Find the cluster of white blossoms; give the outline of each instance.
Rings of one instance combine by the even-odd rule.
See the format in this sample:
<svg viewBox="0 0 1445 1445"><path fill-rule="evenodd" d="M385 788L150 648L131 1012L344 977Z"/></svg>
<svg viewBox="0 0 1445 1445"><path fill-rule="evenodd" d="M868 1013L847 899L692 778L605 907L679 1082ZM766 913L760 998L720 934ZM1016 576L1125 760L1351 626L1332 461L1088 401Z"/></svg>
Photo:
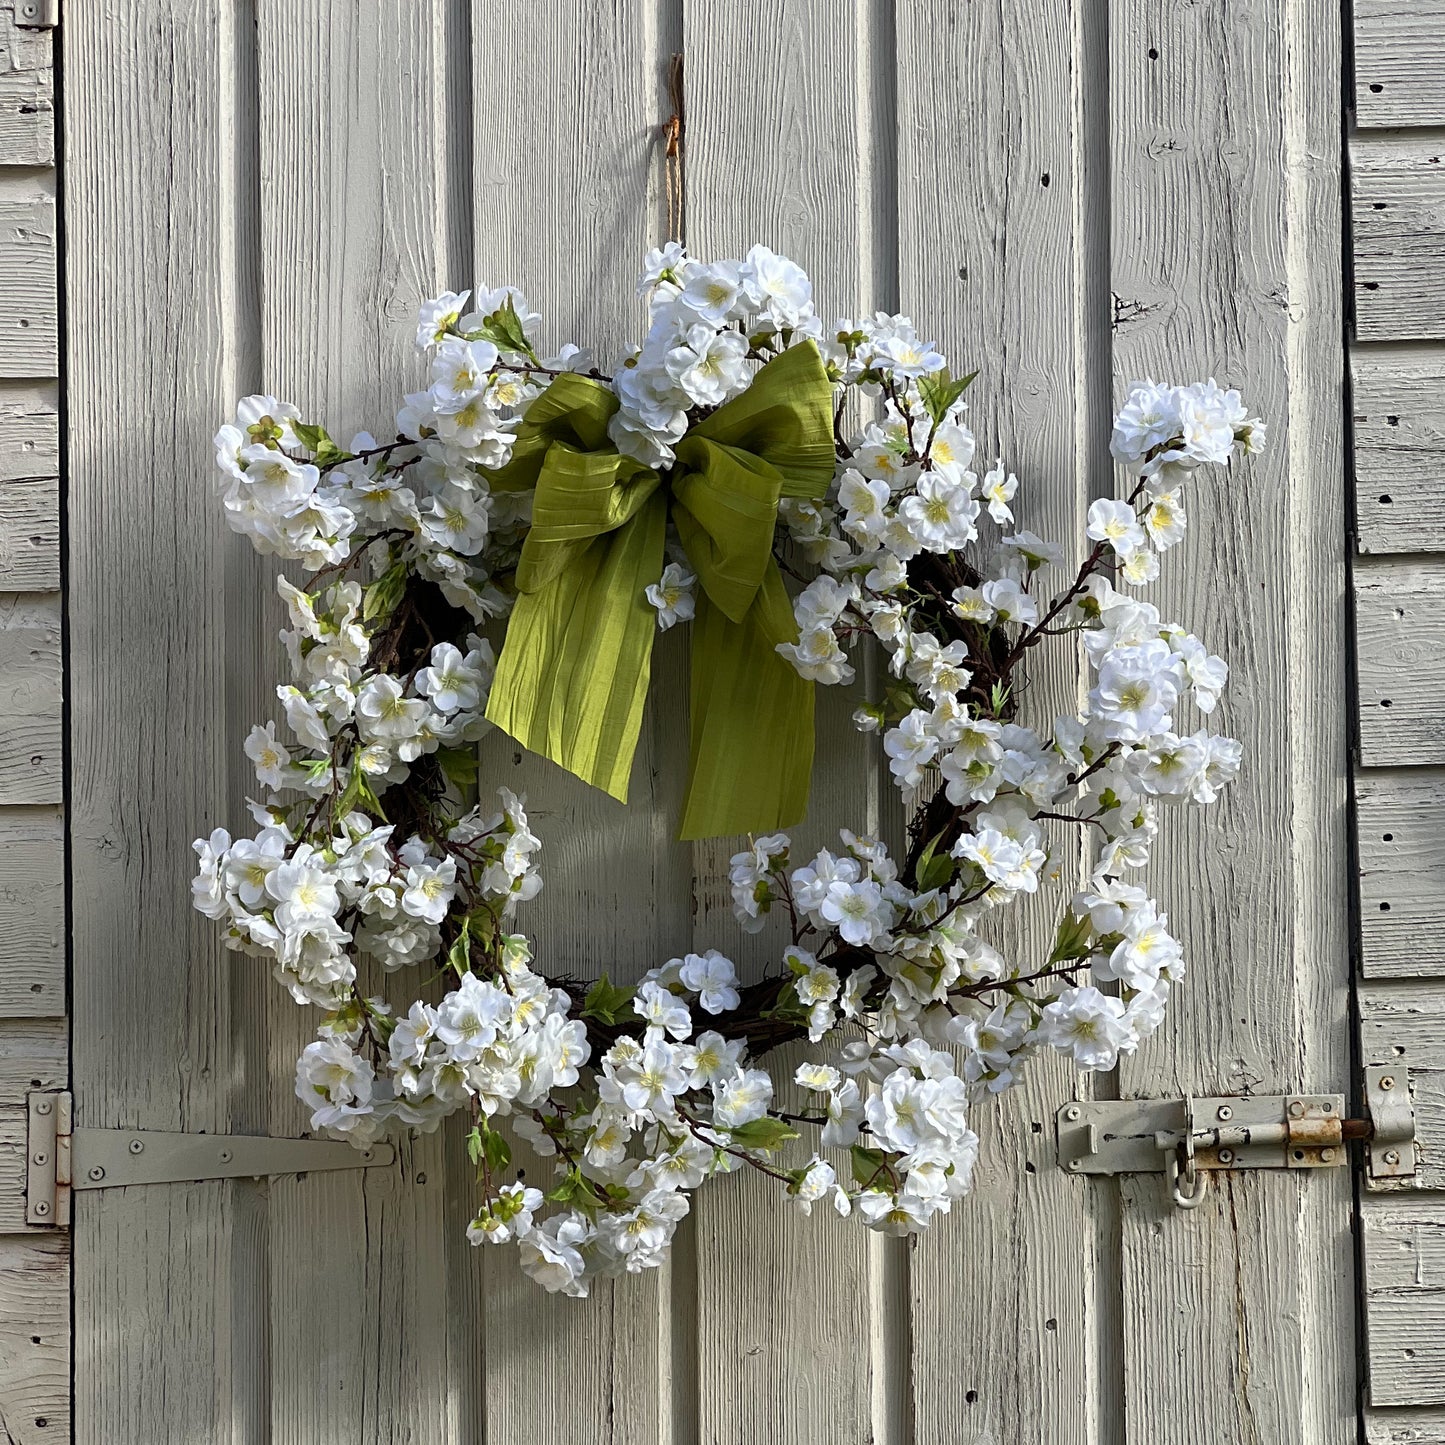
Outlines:
<svg viewBox="0 0 1445 1445"><path fill-rule="evenodd" d="M699 1185L745 1164L769 1176L803 1214L819 1203L885 1232L919 1231L969 1189L978 1144L969 1108L1015 1083L1030 1053L1055 1048L1086 1069L1107 1069L1156 1027L1185 962L1166 915L1138 882L1167 806L1209 803L1239 769L1240 745L1206 727L1225 687L1226 665L1139 595L1186 529L1182 490L1195 472L1259 449L1265 433L1232 390L1135 384L1115 422L1112 451L1129 479L1120 496L1090 506L1081 564L1065 572L1062 549L1014 525L1018 480L1000 463L976 473L964 389L905 317L882 315L823 331L802 269L760 246L741 260L701 264L673 243L649 255L643 281L652 323L645 344L607 378L620 403L609 432L619 451L665 469L688 428L747 387L759 364L792 345L817 345L839 392L872 398L873 419L845 443L828 497L783 504L776 547L791 572L812 574L795 596L798 641L779 647L805 679L845 683L873 637L889 663L886 692L853 715L881 743L915 819L897 847L844 830L836 847L796 860L787 834L752 838L731 860L730 884L740 928L776 937L778 965L745 984L723 951L684 952L630 982L553 980L535 964L515 911L539 892L538 840L519 799L501 789L499 810L474 802L475 753L533 495L502 476L522 420L551 377L584 364L572 346L543 361L531 340L539 321L516 290L441 296L423 306L418 341L430 368L429 389L406 397L389 443L361 433L344 449L286 402L250 396L216 439L226 519L261 551L304 564L307 582L280 580L290 681L276 690L287 736L267 721L244 741L260 787L252 835L200 839L193 899L236 952L265 960L296 1001L324 1011L295 1075L313 1126L367 1146L389 1130L429 1130L462 1113L480 1193L470 1240L517 1245L523 1268L547 1290L585 1296L591 1279L658 1266ZM1042 726L1018 709L1020 671L1043 643L1075 651L1089 683L1082 710ZM1047 958L1006 959L989 915L1023 897L1049 904L1058 926ZM693 617L696 580L676 553L645 592L663 629ZM775 1077L767 1055L786 1042L803 1044L806 1060ZM554 1170L513 1170L518 1141Z"/></svg>

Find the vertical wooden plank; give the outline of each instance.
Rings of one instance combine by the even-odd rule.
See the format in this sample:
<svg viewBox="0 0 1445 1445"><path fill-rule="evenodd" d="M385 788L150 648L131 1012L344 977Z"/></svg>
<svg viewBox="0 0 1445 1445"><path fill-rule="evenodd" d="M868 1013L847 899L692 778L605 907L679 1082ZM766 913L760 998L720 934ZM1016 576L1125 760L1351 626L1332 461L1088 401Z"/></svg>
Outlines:
<svg viewBox="0 0 1445 1445"><path fill-rule="evenodd" d="M245 315L238 298L235 257L244 203L237 186L236 18L232 5L131 0L105 9L79 7L66 16L72 55L65 88L71 289L87 303L70 309L69 382L75 398L70 427L70 653L76 1124L218 1130L227 1126L229 960L222 961L214 928L189 907L190 841L215 810L234 740L227 718L227 549L210 482L210 438L233 396ZM255 1287L256 1260L232 1256L231 1185L199 1184L83 1195L75 1200L76 1438L84 1442L183 1442L229 1438L239 1402L233 1391L229 1325L237 1291Z"/></svg>
<svg viewBox="0 0 1445 1445"><path fill-rule="evenodd" d="M661 125L668 113L664 81L666 56L678 47L674 7L663 0L568 1L547 7L473 5L474 217L471 275L457 285L519 286L543 317L542 335L549 350L569 341L593 350L607 372L645 332L646 316L634 290L645 250L661 240L657 227ZM689 856L675 838L686 759L683 640L673 634L654 651L652 695L625 806L495 734L482 744L482 789L506 786L529 797L529 816L544 848L542 898L517 916L549 972L630 979L688 948ZM571 1439L623 1443L672 1439L673 1266L597 1286L586 1302L544 1295L522 1275L513 1249L486 1250L486 1412L488 1439ZM545 55L550 98L518 125L516 76L532 69Z"/></svg>
<svg viewBox="0 0 1445 1445"><path fill-rule="evenodd" d="M687 0L684 10L687 71L687 243L702 260L743 256L755 242L788 254L813 278L815 303L825 320L869 310L894 290L891 115L875 129L874 104L891 95L893 53L883 5L835 6L819 0L767 0L748 9L746 43L740 45L738 12L717 0ZM742 1440L813 1440L822 1420L837 1439L886 1439L906 1412L906 1344L898 1301L904 1252L895 1241L874 1240L857 1224L820 1210L807 1220L790 1210L776 1183L746 1170L706 1186L696 1203L698 1430L703 1445ZM808 819L791 831L794 858L802 862L823 846L836 847L839 826L877 832L881 822L876 749L849 721L859 699L851 689L823 688L817 698L817 751ZM736 838L695 846L695 947L717 947L738 961L745 978L778 966L785 938L776 928L744 936L732 914L727 873ZM774 1078L787 1078L800 1053L794 1048L769 1059ZM827 1302L853 1301L842 1314Z"/></svg>
<svg viewBox="0 0 1445 1445"><path fill-rule="evenodd" d="M389 437L401 396L425 384L425 363L413 347L419 302L447 287L458 213L466 208L454 162L454 138L465 130L465 100L449 84L449 47L458 43L451 0L399 6L367 0L341 7L318 0L263 0L257 11L258 147L262 305L258 384L348 436L354 428ZM453 1298L467 1320L481 1279L473 1260L452 1256L447 1239L445 1152L460 1141L442 1132L402 1144L400 1169L278 1180L269 1189L271 1438L278 1442L475 1438L472 1372L458 1361L456 1401L450 1397L448 1367ZM295 1135L308 1125L291 1085L297 1053L313 1037L318 1015L269 989L270 1131ZM252 721L278 713L271 687L257 692L259 712L232 718L228 740L236 752ZM403 1009L416 997L418 974L367 981ZM324 1296L348 1328L317 1336L314 1301ZM267 624L257 635L270 638L280 622L269 565L264 567ZM286 666L278 648L268 646L256 661L273 686Z"/></svg>
<svg viewBox="0 0 1445 1445"><path fill-rule="evenodd" d="M23 1204L25 1095L30 1091L65 1088L69 1081L65 968L65 845L62 803L64 762L59 555L58 439L54 377L58 368L52 36L18 28L13 0L0 0L0 170L0 679L0 855L0 1111L5 1115L4 1184L0 1244L0 1426L16 1445L63 1445L71 1439L70 1237L26 1228Z"/></svg>
<svg viewBox="0 0 1445 1445"><path fill-rule="evenodd" d="M979 368L967 415L984 466L999 455L1020 478L1017 523L1065 547L1065 567L1051 579L1058 586L1082 561L1083 519L1092 492L1108 485L1104 409L1108 406L1105 174L1104 17L1096 6L1076 0L1019 0L987 7L918 0L898 0L899 265L901 305L963 372ZM1105 1420L1119 1386L1107 1320L1102 1331L1097 1290L1101 1261L1094 1239L1108 1191L1083 1187L1052 1166L1052 1118L1062 1103L1090 1086L1065 1060L1047 1056L1033 1063L1022 1088L975 1110L982 1141L975 1193L920 1239L912 1258L913 1381L918 1441L946 1441L960 1427L1001 1442L1096 1440L1113 1435ZM1079 839L1060 835L1069 881L1018 909L998 943L1009 957L1046 957L1058 911L1081 876ZM1077 659L1059 652L1032 668L1024 705L1028 721L1047 730L1056 714L1078 710L1081 684Z"/></svg>
<svg viewBox="0 0 1445 1445"><path fill-rule="evenodd" d="M1234 670L1220 725L1245 743L1245 773L1208 815L1170 819L1150 874L1191 965L1168 1024L1119 1069L1125 1096L1348 1088L1344 651L1344 597L1339 238L1339 17L1334 6L1299 0L1240 5L1226 1L1118 0L1111 6L1112 288L1116 295L1115 378L1213 376L1240 387L1271 426L1268 451L1232 476L1194 484L1188 545L1150 594L1162 610L1198 631ZM1186 1215L1165 1205L1157 1178L1129 1177L1122 1187L1125 1404L1129 1438L1167 1445L1209 1437L1284 1445L1354 1440L1352 1271L1348 1239L1349 1179L1335 1171L1306 1180L1271 1174L1222 1175L1200 1209Z"/></svg>

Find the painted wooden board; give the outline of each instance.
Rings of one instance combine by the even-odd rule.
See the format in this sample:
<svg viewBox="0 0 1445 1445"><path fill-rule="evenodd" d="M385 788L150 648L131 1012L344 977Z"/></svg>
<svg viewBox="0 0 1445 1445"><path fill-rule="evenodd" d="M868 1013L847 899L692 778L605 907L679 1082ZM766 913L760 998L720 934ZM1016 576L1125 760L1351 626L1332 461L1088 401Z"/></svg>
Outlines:
<svg viewBox="0 0 1445 1445"><path fill-rule="evenodd" d="M1445 32L1445 0L1353 0L1355 119L1359 126L1403 127L1445 125L1445 58L1440 41Z"/></svg>
<svg viewBox="0 0 1445 1445"><path fill-rule="evenodd" d="M1372 1408L1364 1412L1364 1445L1445 1445L1445 1413L1427 1408L1422 1410L1405 1408L1390 1410Z"/></svg>
<svg viewBox="0 0 1445 1445"><path fill-rule="evenodd" d="M219 949L214 927L189 906L190 840L223 810L237 727L253 699L252 648L270 648L232 587L233 537L217 526L210 439L240 390L251 390L254 227L254 172L244 170L245 98L256 91L249 33L222 0L129 0L109 7L73 7L66 13L66 173L69 285L87 304L70 308L69 385L87 404L70 409L68 477L72 814L74 1087L77 1126L225 1130L258 1072L231 1043L246 1027L244 968ZM80 1194L75 1201L75 1439L89 1443L264 1439L267 1379L246 1321L264 1317L267 1265L266 1221L244 1207L265 1185L208 1183ZM97 331L93 317L125 318Z"/></svg>
<svg viewBox="0 0 1445 1445"><path fill-rule="evenodd" d="M1358 137L1350 144L1352 251L1354 276L1355 337L1359 341L1433 339L1445 336L1445 147L1438 138L1406 135Z"/></svg>
<svg viewBox="0 0 1445 1445"><path fill-rule="evenodd" d="M60 601L56 595L0 593L0 670L8 695L0 714L0 804L59 804L62 799L62 741Z"/></svg>
<svg viewBox="0 0 1445 1445"><path fill-rule="evenodd" d="M65 955L64 828L58 808L0 808L0 930L0 1018L60 1016L65 1013ZM14 1100L0 1085L0 1100Z"/></svg>
<svg viewBox="0 0 1445 1445"><path fill-rule="evenodd" d="M1148 596L1168 616L1189 624L1233 669L1224 707L1209 721L1244 741L1245 771L1207 816L1170 817L1149 873L1190 965L1164 1027L1117 1071L1124 1097L1349 1087L1349 951L1345 681L1345 604L1338 99L1341 52L1337 11L1308 0L1272 0L1248 6L1117 0L1110 6L1111 287L1115 295L1114 378L1212 376L1239 386L1271 426L1268 450L1231 483L1201 480L1190 487L1190 534ZM1269 1173L1225 1175L1193 1213L1170 1209L1156 1176L1127 1176L1120 1184L1124 1409L1130 1438L1171 1445L1211 1438L1285 1445L1341 1445L1356 1438L1354 1388L1348 1367L1353 1329L1348 1173L1333 1170L1305 1180Z"/></svg>
<svg viewBox="0 0 1445 1445"><path fill-rule="evenodd" d="M550 350L569 340L594 351L600 368L608 372L645 332L646 314L634 288L646 248L660 243L661 123L666 117L665 57L681 44L672 9L628 0L615 5L472 7L472 212L466 269L452 277L454 286L519 284L543 319L543 335ZM495 733L482 743L482 788L505 786L528 796L531 821L543 844L544 895L517 915L541 959L560 972L631 980L688 947L691 898L690 850L675 841L687 755L685 628L655 646L652 689L625 807ZM567 1435L607 1442L669 1439L676 1419L685 1431L692 1407L692 1292L686 1240L668 1267L597 1287L586 1302L541 1296L522 1274L514 1250L486 1250L481 1328L486 1340L485 1413L488 1438L527 1440ZM525 128L514 124L515 74L543 54L563 83L550 105ZM453 1151L451 1185L462 1208L475 1196L466 1161ZM542 236L606 237L584 265L576 248L541 241Z"/></svg>
<svg viewBox="0 0 1445 1445"><path fill-rule="evenodd" d="M15 378L56 376L58 369L56 279L57 251L56 218L52 171L39 171L0 176L0 234L6 241L0 248L0 376Z"/></svg>
<svg viewBox="0 0 1445 1445"><path fill-rule="evenodd" d="M1415 1109L1417 1139L1424 1148L1417 1172L1421 1188L1445 1190L1445 990L1418 982L1378 983L1362 986L1360 993L1360 1055L1362 1064L1396 1064L1407 1070Z"/></svg>
<svg viewBox="0 0 1445 1445"><path fill-rule="evenodd" d="M0 166L49 166L54 158L54 118L51 34L47 31L23 29L15 24L13 3L0 4Z"/></svg>
<svg viewBox="0 0 1445 1445"><path fill-rule="evenodd" d="M1102 212L1081 203L1103 183L1107 165L1106 15L1087 0L1053 0L961 7L907 0L896 8L898 276L899 304L953 361L956 374L981 369L969 393L968 421L977 438L980 470L1000 454L1020 478L1018 524L1062 545L1070 572L1079 564L1087 503L1108 488L1106 432L1110 384L1107 236ZM1105 1347L1116 1331L1112 1250L1096 1245L1111 1219L1108 1195L1082 1187L1052 1166L1052 1118L1064 1101L1089 1092L1091 1081L1055 1056L1037 1060L1020 1089L974 1110L982 1141L977 1188L907 1254L913 1426L919 1438L1078 1441L1108 1439L1123 1428L1116 1412L1123 1386L1117 1355ZM1047 955L1060 902L1079 882L1080 840L1059 836L1071 873L1062 889L1021 905L998 941L1008 957ZM1081 677L1076 657L1062 647L1030 670L1025 716L1039 726L1078 706ZM1058 1238L1089 1242L1060 1251Z"/></svg>
<svg viewBox="0 0 1445 1445"><path fill-rule="evenodd" d="M1445 764L1445 566L1435 562L1382 562L1377 565L1357 565L1354 575L1356 647L1360 761L1367 766Z"/></svg>
<svg viewBox="0 0 1445 1445"><path fill-rule="evenodd" d="M447 4L333 6L325 0L261 5L257 37L259 201L259 384L349 437L355 429L392 437L399 398L425 383L424 360L415 350L415 315L421 301L445 287L466 184L455 168L455 95L448 86ZM270 1258L269 1351L260 1373L269 1375L271 1428L280 1438L341 1444L366 1436L436 1439L447 1430L450 1302L480 1292L478 1267L450 1268L443 1235L446 1149L457 1150L456 1136L435 1134L405 1145L402 1168L275 1183L267 1212ZM266 998L267 1050L254 1056L269 1073L271 1130L288 1133L307 1127L308 1114L294 1097L295 1058L314 1035L319 1016L273 987ZM235 772L245 772L239 747L252 716L279 716L271 690L287 673L284 655L272 646L259 656L253 699L229 736ZM284 616L270 595L276 567L250 558L236 565L261 580L249 624L271 638ZM317 1350L310 1300L327 1293L352 1327L330 1347ZM416 975L387 980L379 973L365 985L406 1008L416 995ZM456 1403L471 1407L473 1386L461 1374ZM290 186L303 177L308 204L296 206ZM317 70L342 79L337 88L315 86Z"/></svg>
<svg viewBox="0 0 1445 1445"><path fill-rule="evenodd" d="M0 1235L0 1411L0 1427L8 1437L7 1445L63 1445L71 1438L68 1404L70 1378L69 1240L62 1234Z"/></svg>
<svg viewBox="0 0 1445 1445"><path fill-rule="evenodd" d="M1361 771L1355 782L1362 972L1368 977L1445 977L1445 776L1434 770L1410 769L1385 772Z"/></svg>
<svg viewBox="0 0 1445 1445"><path fill-rule="evenodd" d="M1445 552L1445 349L1422 347L1356 350L1351 360L1352 375L1357 545L1365 553Z"/></svg>
<svg viewBox="0 0 1445 1445"><path fill-rule="evenodd" d="M883 122L893 57L885 6L840 7L825 0L766 0L749 8L748 23L764 43L739 48L737 8L720 0L686 0L683 18L687 44L687 243L702 258L741 257L757 241L792 256L813 278L815 303L825 319L874 309L893 294L892 174ZM697 1438L706 1445L742 1440L797 1442L814 1440L820 1419L835 1438L893 1442L910 1415L905 1250L823 1210L806 1220L785 1205L778 1184L747 1171L700 1192L696 1207ZM818 753L807 820L791 831L794 859L801 863L823 846L836 847L839 826L878 833L885 825L877 751L849 722L857 700L842 689L822 688L817 693ZM752 977L778 967L786 937L771 927L747 940L732 914L726 862L743 840L721 840L695 848L695 947L721 947ZM785 1051L777 1068L783 1073L803 1055ZM828 1302L850 1300L842 1312Z"/></svg>
<svg viewBox="0 0 1445 1445"><path fill-rule="evenodd" d="M1405 1194L1366 1198L1361 1209L1369 1399L1373 1406L1445 1404L1445 1196Z"/></svg>

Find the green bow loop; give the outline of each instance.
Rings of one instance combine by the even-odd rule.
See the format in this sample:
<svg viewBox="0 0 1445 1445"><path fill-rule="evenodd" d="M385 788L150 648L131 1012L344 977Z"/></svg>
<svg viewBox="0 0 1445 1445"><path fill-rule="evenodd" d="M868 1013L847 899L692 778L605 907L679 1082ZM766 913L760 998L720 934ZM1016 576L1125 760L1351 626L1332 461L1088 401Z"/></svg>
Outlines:
<svg viewBox="0 0 1445 1445"><path fill-rule="evenodd" d="M680 837L696 838L788 827L806 813L813 749L813 689L775 649L798 636L789 599L771 552L780 498L823 496L834 472L832 386L812 343L787 350L761 368L748 388L684 437L667 488L656 471L618 453L605 433L617 399L600 383L572 375L558 377L530 409L499 487L536 486L532 523L516 571L517 596L488 703L487 718L526 746L625 802L649 680L656 616L644 590L662 576L668 508L701 589L691 636L691 760Z"/></svg>

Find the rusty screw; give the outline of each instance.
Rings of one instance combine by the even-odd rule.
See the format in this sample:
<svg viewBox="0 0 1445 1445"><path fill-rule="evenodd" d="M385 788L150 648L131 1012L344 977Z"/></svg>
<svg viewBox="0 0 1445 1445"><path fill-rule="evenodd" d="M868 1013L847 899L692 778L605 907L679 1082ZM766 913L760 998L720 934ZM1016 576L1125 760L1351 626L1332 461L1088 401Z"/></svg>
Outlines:
<svg viewBox="0 0 1445 1445"><path fill-rule="evenodd" d="M1331 1147L1324 1147L1321 1151L1320 1156L1322 1163L1328 1163L1332 1162L1335 1156L1335 1150Z"/></svg>
<svg viewBox="0 0 1445 1445"><path fill-rule="evenodd" d="M1389 1090L1393 1089L1395 1085L1395 1079L1391 1076L1385 1076L1380 1081L1380 1088L1383 1090Z"/></svg>

